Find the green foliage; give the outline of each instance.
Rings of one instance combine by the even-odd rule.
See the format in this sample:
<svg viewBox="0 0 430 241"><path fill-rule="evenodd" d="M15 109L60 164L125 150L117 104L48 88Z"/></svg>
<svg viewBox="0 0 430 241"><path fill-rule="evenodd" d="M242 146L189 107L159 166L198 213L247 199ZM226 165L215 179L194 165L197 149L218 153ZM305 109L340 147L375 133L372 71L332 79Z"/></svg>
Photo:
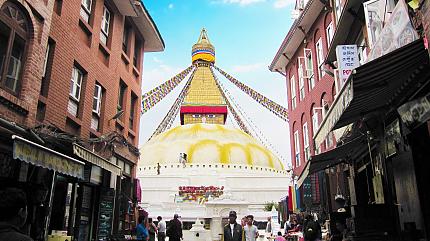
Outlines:
<svg viewBox="0 0 430 241"><path fill-rule="evenodd" d="M272 201L273 202L270 202L266 203L264 207L264 211L271 211L273 206L274 206L276 211L280 210L279 209L279 204Z"/></svg>

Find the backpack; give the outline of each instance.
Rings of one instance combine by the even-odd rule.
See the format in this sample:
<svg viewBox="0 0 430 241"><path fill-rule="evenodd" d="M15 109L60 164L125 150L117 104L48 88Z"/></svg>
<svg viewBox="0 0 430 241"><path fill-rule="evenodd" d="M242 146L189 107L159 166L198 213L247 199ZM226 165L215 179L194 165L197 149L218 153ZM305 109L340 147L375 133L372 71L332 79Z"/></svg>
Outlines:
<svg viewBox="0 0 430 241"><path fill-rule="evenodd" d="M319 232L319 225L314 221L309 221L305 226L303 231L305 240L312 240L312 241L318 238Z"/></svg>

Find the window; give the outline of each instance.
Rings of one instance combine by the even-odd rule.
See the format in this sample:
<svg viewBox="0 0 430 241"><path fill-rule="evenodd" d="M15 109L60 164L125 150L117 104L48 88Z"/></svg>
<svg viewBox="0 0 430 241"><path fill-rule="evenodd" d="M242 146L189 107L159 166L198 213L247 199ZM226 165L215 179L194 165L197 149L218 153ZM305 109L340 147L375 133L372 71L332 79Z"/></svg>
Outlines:
<svg viewBox="0 0 430 241"><path fill-rule="evenodd" d="M313 72L313 64L312 53L311 49L304 49L305 59L305 78L308 78L308 86L310 92L315 86L315 80Z"/></svg>
<svg viewBox="0 0 430 241"><path fill-rule="evenodd" d="M91 125L91 129L98 131L99 131L100 127L101 109L102 99L103 93L103 89L101 85L97 83L95 85L93 100L92 113Z"/></svg>
<svg viewBox="0 0 430 241"><path fill-rule="evenodd" d="M19 91L19 83L25 58L26 41L28 37L27 32L28 27L26 15L21 10L18 6L10 2L6 2L1 8L0 17L0 73L1 87L8 91L12 92L13 94L17 95Z"/></svg>
<svg viewBox="0 0 430 241"><path fill-rule="evenodd" d="M297 130L294 134L294 138L295 154L295 166L298 167L300 166L300 149L299 134Z"/></svg>
<svg viewBox="0 0 430 241"><path fill-rule="evenodd" d="M297 105L296 94L296 87L295 78L293 75L290 80L291 89L290 87L291 94L292 104L292 109L295 109Z"/></svg>
<svg viewBox="0 0 430 241"><path fill-rule="evenodd" d="M363 33L361 33L360 36L357 41L358 55L360 65L362 65L366 63L367 57L367 49L366 44Z"/></svg>
<svg viewBox="0 0 430 241"><path fill-rule="evenodd" d="M100 116L101 109L102 97L102 88L100 84L96 83L94 91L93 101L93 105L92 109L93 113L98 114L96 115Z"/></svg>
<svg viewBox="0 0 430 241"><path fill-rule="evenodd" d="M105 5L103 8L103 12L101 24L100 41L105 45L107 45L107 41L109 36L109 32L111 19L111 14L107 7Z"/></svg>
<svg viewBox="0 0 430 241"><path fill-rule="evenodd" d="M52 39L49 39L45 54L42 76L42 80L40 92L41 95L46 97L48 93L49 85L50 74L52 66L53 57L55 46L55 41L54 43Z"/></svg>
<svg viewBox="0 0 430 241"><path fill-rule="evenodd" d="M137 68L139 69L139 62L141 47L141 42L136 38L135 42L133 58L133 65Z"/></svg>
<svg viewBox="0 0 430 241"><path fill-rule="evenodd" d="M333 24L333 22L329 22L331 23L327 26L326 30L326 34L327 46L329 47L332 41L334 33Z"/></svg>
<svg viewBox="0 0 430 241"><path fill-rule="evenodd" d="M131 103L130 109L129 124L129 128L132 130L134 130L135 109L137 108L136 105L138 97L133 93L132 92Z"/></svg>
<svg viewBox="0 0 430 241"><path fill-rule="evenodd" d="M326 73L322 70L324 61L324 56L323 49L322 38L319 38L317 42L315 47L316 47L317 60L318 68L318 76L320 80L325 74Z"/></svg>
<svg viewBox="0 0 430 241"><path fill-rule="evenodd" d="M202 116L199 114L193 114L192 117L195 118L200 118Z"/></svg>
<svg viewBox="0 0 430 241"><path fill-rule="evenodd" d="M80 98L81 88L82 83L83 75L82 71L75 67L73 67L72 74L70 89L69 96L70 94L70 97L79 102Z"/></svg>
<svg viewBox="0 0 430 241"><path fill-rule="evenodd" d="M300 62L299 65L299 98L301 102L304 98L305 96L304 81L303 70L303 66Z"/></svg>
<svg viewBox="0 0 430 241"><path fill-rule="evenodd" d="M318 114L315 110L314 108L312 116L312 121L313 135L315 135L318 130L319 126Z"/></svg>
<svg viewBox="0 0 430 241"><path fill-rule="evenodd" d="M128 54L129 48L129 40L130 28L125 22L123 32L122 46L122 49L124 53Z"/></svg>
<svg viewBox="0 0 430 241"><path fill-rule="evenodd" d="M338 23L340 17L342 12L342 8L343 9L341 4L341 0L334 0L334 4L335 12L336 22Z"/></svg>
<svg viewBox="0 0 430 241"><path fill-rule="evenodd" d="M214 114L208 114L207 117L210 118L215 118L217 116Z"/></svg>
<svg viewBox="0 0 430 241"><path fill-rule="evenodd" d="M127 87L123 81L121 79L120 83L118 97L118 104L117 108L118 112L122 110L125 110L124 101L125 96Z"/></svg>
<svg viewBox="0 0 430 241"><path fill-rule="evenodd" d="M304 147L304 151L305 161L309 160L310 156L309 138L308 135L308 127L306 121L303 125L303 137Z"/></svg>
<svg viewBox="0 0 430 241"><path fill-rule="evenodd" d="M72 72L69 95L68 112L77 118L81 91L82 85L83 76L83 72L79 69L77 67L73 67Z"/></svg>
<svg viewBox="0 0 430 241"><path fill-rule="evenodd" d="M81 5L80 14L83 20L85 20L88 24L91 15L92 5L92 0L82 0Z"/></svg>

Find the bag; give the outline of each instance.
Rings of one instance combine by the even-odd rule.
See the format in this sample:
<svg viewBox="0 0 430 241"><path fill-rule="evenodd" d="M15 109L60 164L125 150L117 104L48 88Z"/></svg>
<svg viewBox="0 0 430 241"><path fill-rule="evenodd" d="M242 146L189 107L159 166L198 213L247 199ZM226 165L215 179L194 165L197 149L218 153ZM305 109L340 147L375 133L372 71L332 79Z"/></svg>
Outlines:
<svg viewBox="0 0 430 241"><path fill-rule="evenodd" d="M307 223L303 231L305 240L314 240L318 238L318 226L316 222L315 221L311 221Z"/></svg>

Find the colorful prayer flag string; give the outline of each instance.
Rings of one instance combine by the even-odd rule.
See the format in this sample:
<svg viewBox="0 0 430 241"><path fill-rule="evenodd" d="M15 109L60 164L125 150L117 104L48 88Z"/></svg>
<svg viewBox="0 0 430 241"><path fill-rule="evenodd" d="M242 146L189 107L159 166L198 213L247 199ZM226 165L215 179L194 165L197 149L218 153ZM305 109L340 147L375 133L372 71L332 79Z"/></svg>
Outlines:
<svg viewBox="0 0 430 241"><path fill-rule="evenodd" d="M248 86L242 83L233 77L216 66L213 66L216 70L224 76L231 82L253 99L270 111L280 118L285 121L288 121L288 110L284 107L271 100L257 92Z"/></svg>
<svg viewBox="0 0 430 241"><path fill-rule="evenodd" d="M157 104L177 86L181 83L181 82L195 67L196 66L192 65L175 76L157 87L142 95L142 114L146 113L146 112Z"/></svg>

